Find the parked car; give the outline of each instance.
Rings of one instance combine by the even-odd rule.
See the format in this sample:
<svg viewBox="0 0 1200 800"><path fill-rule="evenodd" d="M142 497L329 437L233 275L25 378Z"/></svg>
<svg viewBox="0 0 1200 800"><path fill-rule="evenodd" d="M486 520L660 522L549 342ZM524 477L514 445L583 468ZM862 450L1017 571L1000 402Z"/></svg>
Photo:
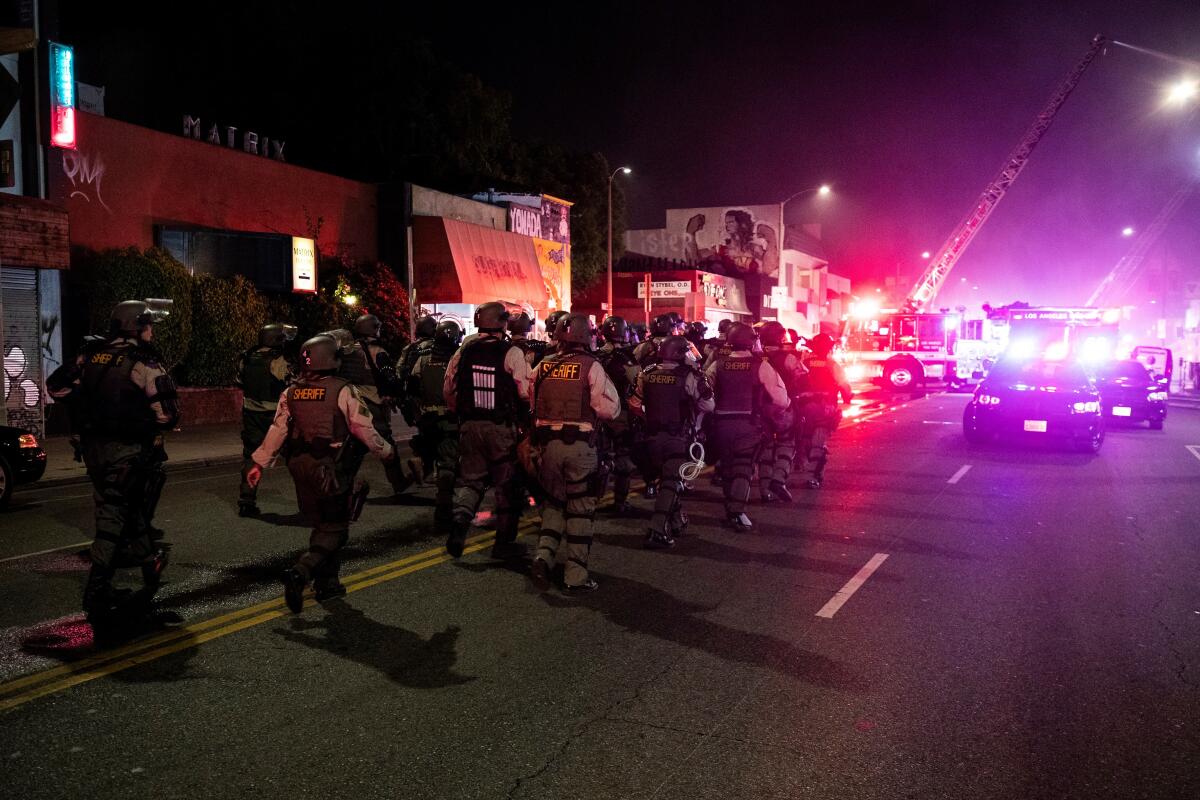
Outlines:
<svg viewBox="0 0 1200 800"><path fill-rule="evenodd" d="M1151 375L1147 367L1135 360L1109 361L1097 370L1096 381L1100 391L1102 404L1106 417L1140 423L1145 420L1153 430L1162 430L1167 413L1168 378L1157 378Z"/></svg>
<svg viewBox="0 0 1200 800"><path fill-rule="evenodd" d="M1094 382L1079 364L1070 361L1002 359L993 365L963 412L963 433L969 442L978 443L994 438L1017 439L1054 439L1067 442L1082 452L1098 453L1103 442L1105 429L1100 394Z"/></svg>
<svg viewBox="0 0 1200 800"><path fill-rule="evenodd" d="M41 478L46 468L46 455L35 435L27 430L0 425L0 509L6 507L16 486L34 482Z"/></svg>

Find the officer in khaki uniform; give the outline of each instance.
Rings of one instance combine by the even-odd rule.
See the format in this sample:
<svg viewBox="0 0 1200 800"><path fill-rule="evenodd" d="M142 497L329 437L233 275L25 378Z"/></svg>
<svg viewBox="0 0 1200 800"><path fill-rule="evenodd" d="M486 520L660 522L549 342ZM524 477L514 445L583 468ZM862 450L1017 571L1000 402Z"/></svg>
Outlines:
<svg viewBox="0 0 1200 800"><path fill-rule="evenodd" d="M568 595L596 590L598 583L589 576L587 566L596 502L593 484L597 467L596 437L599 423L615 418L620 410L620 397L600 362L587 352L594 336L589 319L581 314L570 314L559 323L557 334L559 351L541 362L535 379L533 408L535 445L542 448L539 478L545 497L540 538L530 575L535 587L544 592L550 587L550 577L560 546L565 549L564 590Z"/></svg>
<svg viewBox="0 0 1200 800"><path fill-rule="evenodd" d="M420 353L408 378L408 396L416 399L418 411L416 422L418 434L413 443L417 453L424 463L432 464L436 472L435 522L439 525L451 525L453 517L453 503L458 461L459 424L457 418L451 414L445 400L444 387L446 371L463 338L463 330L454 320L442 320L436 327L432 345Z"/></svg>
<svg viewBox="0 0 1200 800"><path fill-rule="evenodd" d="M443 388L446 406L460 421L458 488L454 499L453 524L446 543L447 552L456 558L461 556L471 525L489 485L495 488L496 539L491 552L493 559L524 558L525 548L516 542L520 511L518 501L519 485L516 479L517 423L527 412L532 376L523 352L503 336L510 314L501 302L489 302L481 305L475 310L474 323L480 332L467 338L447 366Z"/></svg>
<svg viewBox="0 0 1200 800"><path fill-rule="evenodd" d="M706 372L715 393L715 408L712 420L712 428L724 486L725 508L729 524L739 532L750 531L754 525L744 510L749 498L756 451L761 435L761 417L773 407L780 410L789 408L789 399L783 382L769 362L751 352L757 340L754 330L741 322L730 326L728 337L729 355L718 357Z"/></svg>
<svg viewBox="0 0 1200 800"><path fill-rule="evenodd" d="M533 328L533 320L527 313L523 312L509 320L507 327L512 344L522 350L531 369L545 355L547 342L528 338L528 335Z"/></svg>
<svg viewBox="0 0 1200 800"><path fill-rule="evenodd" d="M242 432L243 458L238 507L239 516L256 516L260 513L256 503L257 489L248 484L245 477L254 464L251 455L261 444L274 418L279 397L290 381L292 371L283 351L286 342L291 341L297 332L295 326L280 324L269 324L260 329L257 345L240 356L238 384L243 392Z"/></svg>
<svg viewBox="0 0 1200 800"><path fill-rule="evenodd" d="M91 567L83 595L83 608L95 628L117 623L127 614L148 611L167 563L166 543L156 541L163 535L151 523L165 479L163 433L175 427L179 414L175 384L165 370L152 343L153 325L167 315L144 301L126 301L117 305L111 314L109 340L83 353L73 362L57 369L46 382L54 398L74 403L78 409L83 460L94 489L96 533L90 551ZM144 588L134 595L114 591L112 581L117 568L137 566L141 570Z"/></svg>
<svg viewBox="0 0 1200 800"><path fill-rule="evenodd" d="M386 463L395 457L394 448L376 431L369 411L353 385L337 375L339 364L339 347L333 338L321 335L304 342L301 358L302 376L281 394L273 422L261 446L252 455L255 465L246 478L253 487L260 483L263 468L271 464L285 446L288 470L292 476L301 513L315 522L308 549L283 576L286 603L293 614L302 611L304 587L312 580L318 603L346 594L339 578L339 552L348 539L355 474L360 462L346 457L351 441L356 440Z"/></svg>
<svg viewBox="0 0 1200 800"><path fill-rule="evenodd" d="M835 343L829 334L819 334L807 342L811 353L805 362L807 371L798 400L803 403L804 423L801 439L801 448L806 460L805 467L809 475L807 486L812 489L820 489L829 452L828 439L841 421L841 413L838 406L839 394L844 403L850 403L853 393L840 363L829 357Z"/></svg>
<svg viewBox="0 0 1200 800"><path fill-rule="evenodd" d="M776 410L764 415L763 437L759 451L758 468L760 495L764 503L778 501L789 502L793 499L787 484L796 454L797 427L801 421L795 417L800 411L800 404L793 402L789 410ZM797 352L784 344L788 333L779 321L767 321L760 325L759 336L763 349L763 358L775 369L788 391L789 398L795 398L806 371Z"/></svg>
<svg viewBox="0 0 1200 800"><path fill-rule="evenodd" d="M649 475L659 477L659 488L646 542L648 548L671 547L686 525L679 498L683 485L679 469L687 459L690 446L705 414L714 409L713 392L702 372L685 363L687 349L681 337L669 337L658 351L662 361L638 374L635 392L630 402L630 409L643 417L643 436L638 445L646 456Z"/></svg>

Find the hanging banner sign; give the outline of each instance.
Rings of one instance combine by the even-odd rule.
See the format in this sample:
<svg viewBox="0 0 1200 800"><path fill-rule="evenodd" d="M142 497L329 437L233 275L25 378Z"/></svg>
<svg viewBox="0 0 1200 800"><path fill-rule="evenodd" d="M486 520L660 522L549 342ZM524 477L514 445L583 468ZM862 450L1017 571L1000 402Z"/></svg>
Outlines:
<svg viewBox="0 0 1200 800"><path fill-rule="evenodd" d="M692 281L686 280L682 281L651 281L651 295L653 299L670 298L682 298L692 291ZM644 283L638 283L638 299L644 299L646 288Z"/></svg>
<svg viewBox="0 0 1200 800"><path fill-rule="evenodd" d="M75 65L72 47L51 42L49 46L50 80L50 139L53 146L65 149L76 149L75 97Z"/></svg>
<svg viewBox="0 0 1200 800"><path fill-rule="evenodd" d="M317 271L315 241L309 238L299 237L292 237L292 277L294 293L317 293Z"/></svg>

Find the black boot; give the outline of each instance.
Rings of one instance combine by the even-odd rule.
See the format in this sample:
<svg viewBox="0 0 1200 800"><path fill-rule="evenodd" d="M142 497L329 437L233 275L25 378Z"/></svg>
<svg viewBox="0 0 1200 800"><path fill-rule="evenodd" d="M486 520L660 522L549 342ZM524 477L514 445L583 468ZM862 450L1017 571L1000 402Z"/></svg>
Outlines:
<svg viewBox="0 0 1200 800"><path fill-rule="evenodd" d="M284 586L284 598L288 608L295 614L301 613L303 606L303 594L308 582L307 578L294 567L284 572L282 576L282 582Z"/></svg>
<svg viewBox="0 0 1200 800"><path fill-rule="evenodd" d="M467 537L471 524L470 520L455 520L450 533L447 538L445 547L449 555L456 559L461 557L464 549Z"/></svg>
<svg viewBox="0 0 1200 800"><path fill-rule="evenodd" d="M772 481L770 485L772 494L779 500L786 503L792 503L793 497L789 489L785 483L777 481Z"/></svg>
<svg viewBox="0 0 1200 800"><path fill-rule="evenodd" d="M238 506L238 517L256 517L260 515L260 510L254 501L239 501Z"/></svg>

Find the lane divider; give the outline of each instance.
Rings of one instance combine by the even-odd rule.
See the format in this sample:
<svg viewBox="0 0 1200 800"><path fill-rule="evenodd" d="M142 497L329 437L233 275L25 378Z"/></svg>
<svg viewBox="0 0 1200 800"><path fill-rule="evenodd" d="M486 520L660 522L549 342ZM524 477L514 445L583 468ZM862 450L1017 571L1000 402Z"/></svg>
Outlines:
<svg viewBox="0 0 1200 800"><path fill-rule="evenodd" d="M1200 461L1200 445L1185 445L1186 449L1195 457Z"/></svg>
<svg viewBox="0 0 1200 800"><path fill-rule="evenodd" d="M952 485L958 483L971 469L973 465L967 464L961 467L954 475L947 480L947 483Z"/></svg>
<svg viewBox="0 0 1200 800"><path fill-rule="evenodd" d="M837 612L863 585L888 557L888 553L877 553L816 613L817 617L831 619Z"/></svg>

